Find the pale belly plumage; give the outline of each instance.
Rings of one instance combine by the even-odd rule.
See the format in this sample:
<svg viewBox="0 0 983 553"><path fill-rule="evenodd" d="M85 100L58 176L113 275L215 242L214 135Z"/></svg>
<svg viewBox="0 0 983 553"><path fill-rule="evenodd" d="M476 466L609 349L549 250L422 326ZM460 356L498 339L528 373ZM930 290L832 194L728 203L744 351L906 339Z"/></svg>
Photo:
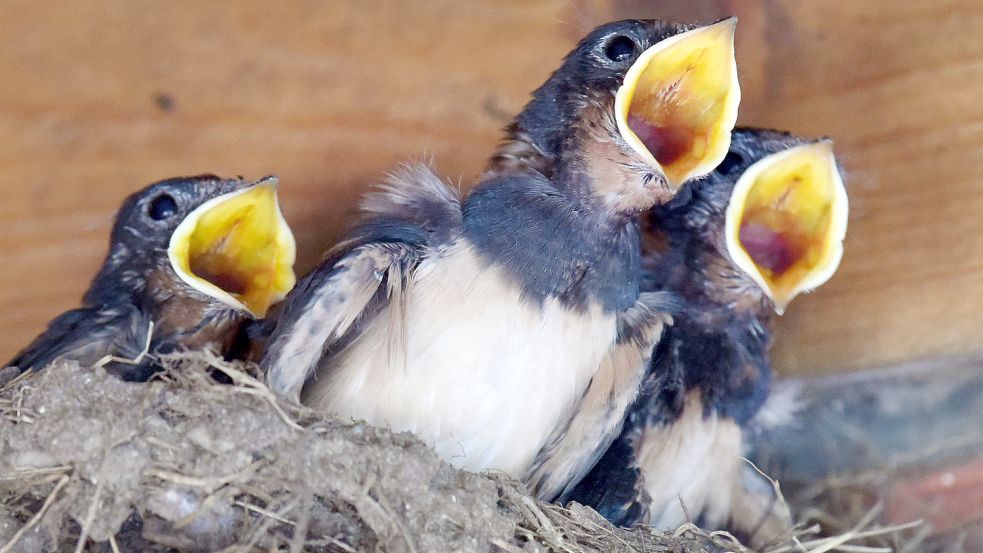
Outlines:
<svg viewBox="0 0 983 553"><path fill-rule="evenodd" d="M508 282L501 270L478 259L468 245L460 243L429 259L418 269L400 302L391 302L345 350L326 361L305 391L305 402L317 409L401 431L413 431L453 465L470 470L501 470L519 478L558 425L566 419L616 338L615 316L595 306L582 311L569 309L549 298L542 306L522 298L518 284Z"/></svg>
<svg viewBox="0 0 983 553"><path fill-rule="evenodd" d="M673 530L701 513L708 526L715 527L725 523L730 513L738 472L742 467L742 430L733 420L719 417L715 414L704 416L703 402L697 392L689 392L681 417L671 425L646 428L639 438L641 445L637 450L637 466L641 468L645 489L651 499L649 524L657 528Z"/></svg>

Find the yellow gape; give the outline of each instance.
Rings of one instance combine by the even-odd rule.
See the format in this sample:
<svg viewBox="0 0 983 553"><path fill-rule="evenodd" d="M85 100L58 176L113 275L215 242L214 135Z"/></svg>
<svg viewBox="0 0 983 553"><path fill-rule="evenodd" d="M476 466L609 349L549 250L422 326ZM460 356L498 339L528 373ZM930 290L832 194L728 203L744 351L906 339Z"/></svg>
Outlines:
<svg viewBox="0 0 983 553"><path fill-rule="evenodd" d="M740 178L735 186L727 212L726 232L728 250L737 265L754 279L774 302L778 313L782 313L789 303L798 293L812 289L824 283L835 273L842 255L848 215L847 195L833 156L831 142L825 141L801 146L771 155L752 165Z"/></svg>
<svg viewBox="0 0 983 553"><path fill-rule="evenodd" d="M192 212L178 227L172 235L168 251L171 263L178 275L191 286L234 307L244 309L256 317L263 317L271 305L283 299L296 282L293 267L295 256L295 242L291 231L283 217L278 204L275 178L268 178L250 187L211 199Z"/></svg>
<svg viewBox="0 0 983 553"><path fill-rule="evenodd" d="M616 96L615 114L619 130L626 142L654 167L661 169L674 189L689 179L709 173L723 160L729 148L732 129L736 123L740 94L734 50L735 17L707 27L699 28L665 39L643 52L629 70Z"/></svg>

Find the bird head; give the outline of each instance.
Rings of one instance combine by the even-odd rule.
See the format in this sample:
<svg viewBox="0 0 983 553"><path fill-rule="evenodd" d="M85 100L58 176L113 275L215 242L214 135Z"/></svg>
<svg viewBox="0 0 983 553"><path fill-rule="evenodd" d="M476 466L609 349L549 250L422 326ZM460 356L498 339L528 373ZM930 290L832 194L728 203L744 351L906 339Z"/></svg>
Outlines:
<svg viewBox="0 0 983 553"><path fill-rule="evenodd" d="M269 176L256 182L222 179L209 175L195 177L169 179L151 185L129 197L122 206L113 229L109 256L96 282L118 279L146 282L144 271L160 268L171 271L185 285L235 309L244 311L255 317L263 317L271 305L281 300L294 285L295 240L280 210L277 195L278 179ZM91 303L103 288L95 285L86 299Z"/></svg>
<svg viewBox="0 0 983 553"><path fill-rule="evenodd" d="M694 199L678 209L685 211L685 228L701 241L713 245L714 256L724 260L730 270L716 270L716 274L731 274L762 292L778 314L782 314L793 298L826 282L836 271L842 256L848 215L847 195L832 149L832 143L827 140L811 141L780 132L754 129L739 129L734 131L729 153L708 178L686 185ZM736 293L749 287L730 284L729 290Z"/></svg>
<svg viewBox="0 0 983 553"><path fill-rule="evenodd" d="M514 135L527 136L553 165L570 166L581 173L589 173L597 189L592 191L620 211L637 211L670 198L685 181L707 174L726 156L741 97L734 54L734 17L708 26L689 29L681 25L651 20L629 20L607 24L594 30L578 44L548 81L533 94L533 99L516 119L512 129Z"/></svg>

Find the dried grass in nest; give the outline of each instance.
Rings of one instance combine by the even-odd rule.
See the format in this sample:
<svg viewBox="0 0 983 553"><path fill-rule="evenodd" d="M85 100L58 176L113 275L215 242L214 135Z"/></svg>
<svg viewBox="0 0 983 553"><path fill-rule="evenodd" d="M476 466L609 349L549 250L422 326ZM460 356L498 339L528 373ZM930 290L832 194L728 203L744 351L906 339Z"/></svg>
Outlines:
<svg viewBox="0 0 983 553"><path fill-rule="evenodd" d="M256 377L255 366L225 362L206 352L175 356L164 360L169 368L160 381L147 384L124 383L99 370L63 364L0 385L0 553L19 551L396 551L543 551L577 553L601 551L749 552L727 532L706 533L690 523L670 534L645 528L616 529L588 507L572 504L566 508L540 502L527 495L519 484L502 475L465 473L446 464L413 436L329 419L269 391ZM809 541L809 529L766 552L879 551L846 544L865 534L857 528L833 541ZM217 383L208 373L218 370L234 382L231 386Z"/></svg>
<svg viewBox="0 0 983 553"><path fill-rule="evenodd" d="M840 535L850 532L861 522L877 520L882 514L889 493L891 480L898 477L896 472L885 468L858 474L829 477L820 482L799 486L790 502L794 510L801 519L822 527L827 534ZM856 531L851 550L866 552L929 553L960 553L973 550L972 546L963 543L973 528L956 528L939 532L929 522L913 521L907 524L895 526L891 532L864 533Z"/></svg>

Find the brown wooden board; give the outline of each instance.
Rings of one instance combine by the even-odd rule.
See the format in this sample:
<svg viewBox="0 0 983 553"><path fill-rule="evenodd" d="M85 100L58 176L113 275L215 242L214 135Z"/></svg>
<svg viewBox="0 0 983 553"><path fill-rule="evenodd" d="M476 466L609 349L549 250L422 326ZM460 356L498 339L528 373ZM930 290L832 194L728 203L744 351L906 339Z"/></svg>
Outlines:
<svg viewBox="0 0 983 553"><path fill-rule="evenodd" d="M779 330L775 364L790 374L842 370L918 357L978 351L983 299L983 79L983 4L973 1L742 0L467 2L452 1L160 2L145 1L50 2L8 0L0 4L0 218L6 225L0 237L0 358L7 359L54 315L74 305L101 260L114 210L126 194L158 178L204 172L259 177L272 172L281 176L285 212L298 234L301 270L308 268L344 227L360 193L401 160L434 157L441 173L467 187L478 174L503 125L582 33L599 22L625 16L665 17L706 22L735 12L739 17L738 48L744 93L741 122L833 137L848 175L853 208L844 264L829 286L793 303Z"/></svg>

